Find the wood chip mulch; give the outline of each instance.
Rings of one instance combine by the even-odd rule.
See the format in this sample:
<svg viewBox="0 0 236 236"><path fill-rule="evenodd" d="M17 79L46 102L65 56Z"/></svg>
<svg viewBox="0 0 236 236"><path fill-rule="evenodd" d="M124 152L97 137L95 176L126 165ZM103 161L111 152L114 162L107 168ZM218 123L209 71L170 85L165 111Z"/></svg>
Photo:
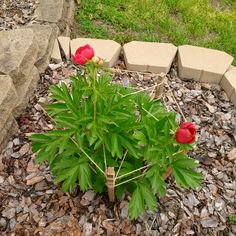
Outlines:
<svg viewBox="0 0 236 236"><path fill-rule="evenodd" d="M106 195L95 195L91 189L85 193L80 192L78 188L71 195L61 192L60 187L53 183L53 178L46 164L41 165L35 164L35 156L31 150L31 144L27 137L32 133L50 130L53 126L44 111L45 104L49 103L48 88L51 84L58 84L61 80L68 82L68 77L75 71L69 62L56 65L50 65L46 73L42 75L36 92L27 109L18 119L19 131L9 142L5 150L0 155L0 235L72 235L157 235L226 235L232 236L236 234L236 226L229 222L229 216L236 213L236 157L235 153L236 139L236 111L224 92L219 86L189 81L180 80L177 75L175 66L173 66L169 75L169 84L186 118L196 124L198 131L198 143L194 151L189 154L200 162L199 170L204 176L202 187L197 190L184 190L177 188L172 178L168 179L168 188L167 195L159 199L159 203L155 212L147 212L136 221L129 221L128 216L128 208L126 195L120 202L113 205L108 202ZM115 79L126 86L130 84L143 88L154 85L152 76L128 72L121 72L116 74ZM162 100L169 110L179 110L167 85ZM178 113L178 120L182 122L182 117Z"/></svg>

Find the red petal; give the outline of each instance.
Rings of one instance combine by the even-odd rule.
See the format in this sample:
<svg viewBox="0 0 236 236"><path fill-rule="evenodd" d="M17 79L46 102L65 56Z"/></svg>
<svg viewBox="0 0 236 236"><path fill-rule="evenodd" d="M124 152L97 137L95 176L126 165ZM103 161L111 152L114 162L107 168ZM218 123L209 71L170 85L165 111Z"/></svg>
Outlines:
<svg viewBox="0 0 236 236"><path fill-rule="evenodd" d="M196 128L194 124L190 122L183 122L180 126L180 128L187 129L191 132L192 135L195 135L196 133Z"/></svg>
<svg viewBox="0 0 236 236"><path fill-rule="evenodd" d="M76 56L72 55L72 58L74 62L80 65L84 65L87 61L85 58L78 55Z"/></svg>
<svg viewBox="0 0 236 236"><path fill-rule="evenodd" d="M90 49L86 49L80 54L83 56L86 58L88 59L86 60L89 60L93 58L94 56L94 51L91 47Z"/></svg>
<svg viewBox="0 0 236 236"><path fill-rule="evenodd" d="M188 129L184 129L180 128L176 131L176 141L180 143L189 144L193 143L195 140L195 135L192 135Z"/></svg>
<svg viewBox="0 0 236 236"><path fill-rule="evenodd" d="M77 49L75 53L75 55L81 54L85 49L90 48L91 47L87 44L87 45L82 46Z"/></svg>

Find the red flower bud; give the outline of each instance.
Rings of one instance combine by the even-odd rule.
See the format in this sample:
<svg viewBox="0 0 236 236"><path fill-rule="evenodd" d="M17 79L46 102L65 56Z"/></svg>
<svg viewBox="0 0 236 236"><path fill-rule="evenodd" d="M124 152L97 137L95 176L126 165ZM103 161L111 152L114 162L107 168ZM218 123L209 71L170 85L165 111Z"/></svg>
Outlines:
<svg viewBox="0 0 236 236"><path fill-rule="evenodd" d="M81 47L76 50L75 55L72 55L72 60L76 63L80 65L84 65L87 61L92 59L94 56L94 52L93 48L89 45L88 44L86 45Z"/></svg>
<svg viewBox="0 0 236 236"><path fill-rule="evenodd" d="M196 128L193 123L189 122L183 122L177 130L175 136L178 143L190 144L194 142L196 138Z"/></svg>

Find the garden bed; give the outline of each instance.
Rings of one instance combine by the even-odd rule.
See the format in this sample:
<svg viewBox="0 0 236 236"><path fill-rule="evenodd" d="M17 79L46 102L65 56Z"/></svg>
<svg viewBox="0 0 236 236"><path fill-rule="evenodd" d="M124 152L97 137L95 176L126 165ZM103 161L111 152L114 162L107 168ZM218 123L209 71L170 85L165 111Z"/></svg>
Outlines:
<svg viewBox="0 0 236 236"><path fill-rule="evenodd" d="M32 133L38 133L52 129L53 125L45 112L45 105L50 101L48 97L48 89L49 85L58 83L62 80L67 83L69 76L75 72L74 68L69 62L57 65L51 65L41 79L34 97L26 110L18 120L20 129L17 135L13 137L0 157L0 199L1 204L0 230L2 236L14 232L18 235L49 235L93 235L97 234L118 235L154 235L158 234L175 235L214 235L218 232L223 235L234 235L236 231L235 225L230 224L229 216L235 214L236 176L236 166L234 157L227 155L236 144L236 137L234 132L236 128L236 111L224 92L219 86L188 81L183 81L178 78L174 65L168 77L169 86L165 85L165 91L162 99L167 109L180 112L175 100L176 99L185 117L196 124L198 131L198 143L195 149L190 155L200 162L200 171L204 177L202 187L196 191L190 190L182 190L177 188L172 178L168 180L167 195L159 200L158 208L153 212L147 212L136 221L129 221L128 216L128 195L124 196L120 202L114 205L109 203L106 195L96 195L91 191L82 194L77 188L72 195L62 193L59 186L54 185L52 176L47 166L34 164L35 156L31 150L31 144L28 138ZM125 71L117 70L113 82L119 82L126 86L131 84L143 89L153 86L152 75ZM183 118L179 113L178 118L181 122Z"/></svg>
<svg viewBox="0 0 236 236"><path fill-rule="evenodd" d="M0 30L13 29L21 27L28 24L34 20L33 13L39 2L40 1L34 0L29 0L25 1L17 0L9 0L5 1L3 0L1 1L0 14Z"/></svg>

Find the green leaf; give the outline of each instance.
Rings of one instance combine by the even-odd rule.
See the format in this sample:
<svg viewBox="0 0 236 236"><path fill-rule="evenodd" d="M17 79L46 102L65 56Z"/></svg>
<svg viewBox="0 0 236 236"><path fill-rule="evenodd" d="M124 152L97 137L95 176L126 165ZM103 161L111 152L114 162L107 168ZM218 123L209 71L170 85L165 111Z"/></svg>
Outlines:
<svg viewBox="0 0 236 236"><path fill-rule="evenodd" d="M103 175L97 174L95 175L93 175L93 180L95 180L93 184L93 190L97 193L102 193L104 190L106 186L106 181Z"/></svg>
<svg viewBox="0 0 236 236"><path fill-rule="evenodd" d="M231 215L230 217L229 215L229 219L231 223L232 224L236 224L236 215Z"/></svg>
<svg viewBox="0 0 236 236"><path fill-rule="evenodd" d="M196 168L198 166L198 162L195 160L194 160L183 154L178 154L173 157L175 158L174 165L180 168L185 168L187 167L189 169Z"/></svg>
<svg viewBox="0 0 236 236"><path fill-rule="evenodd" d="M190 187L195 189L195 188L199 187L202 180L202 175L192 170L194 166L195 167L197 166L196 161L190 158L184 157L186 156L182 156L175 161L171 163L171 167L173 171L174 176L178 185L182 187L186 188Z"/></svg>
<svg viewBox="0 0 236 236"><path fill-rule="evenodd" d="M63 182L62 189L62 190L66 192L67 191L72 192L77 181L78 178L80 186L80 187L82 191L84 191L91 187L91 174L89 165L86 159L81 157L79 158L75 157L71 156L73 157L62 158L56 163L55 164L52 170L55 175L55 179L56 183L58 183Z"/></svg>
<svg viewBox="0 0 236 236"><path fill-rule="evenodd" d="M138 148L137 147L136 143L130 138L124 136L120 136L120 140L121 140L123 146L127 149L130 154L131 155L135 157L135 158L139 158L140 154L140 152Z"/></svg>
<svg viewBox="0 0 236 236"><path fill-rule="evenodd" d="M90 168L88 162L84 162L79 165L78 176L80 187L83 192L87 190L88 188L92 186L91 181L91 173Z"/></svg>
<svg viewBox="0 0 236 236"><path fill-rule="evenodd" d="M136 132L135 132L133 136L134 136L135 139L139 140L138 144L141 145L147 145L148 143L147 139L143 132L139 131L138 131Z"/></svg>
<svg viewBox="0 0 236 236"><path fill-rule="evenodd" d="M148 178L151 184L152 188L154 191L155 192L159 192L157 193L161 196L164 196L166 193L166 184L160 172L160 167L157 165L154 166L148 170L145 176Z"/></svg>
<svg viewBox="0 0 236 236"><path fill-rule="evenodd" d="M123 195L125 190L125 186L123 185L119 185L121 186L116 187L115 192L117 199L120 200L121 199Z"/></svg>
<svg viewBox="0 0 236 236"><path fill-rule="evenodd" d="M144 209L144 200L142 194L142 192L139 186L137 186L137 187L133 193L131 199L129 203L129 215L131 219L137 219L142 213L143 215Z"/></svg>
<svg viewBox="0 0 236 236"><path fill-rule="evenodd" d="M141 193L144 200L147 205L147 206L149 210L153 210L156 207L157 203L155 195L154 195L149 186L149 184L145 183L143 184L141 184L140 187Z"/></svg>
<svg viewBox="0 0 236 236"><path fill-rule="evenodd" d="M60 87L59 87L56 85L52 85L50 88L50 90L52 94L52 95L51 97L58 100L62 100L65 101L65 97L66 98L63 92Z"/></svg>
<svg viewBox="0 0 236 236"><path fill-rule="evenodd" d="M34 142L47 143L48 142L52 139L51 138L44 134L34 134L29 138Z"/></svg>
<svg viewBox="0 0 236 236"><path fill-rule="evenodd" d="M117 157L121 158L122 156L122 149L121 144L119 138L119 137L116 133L112 133L114 134L111 134L111 152L113 157L117 156Z"/></svg>

